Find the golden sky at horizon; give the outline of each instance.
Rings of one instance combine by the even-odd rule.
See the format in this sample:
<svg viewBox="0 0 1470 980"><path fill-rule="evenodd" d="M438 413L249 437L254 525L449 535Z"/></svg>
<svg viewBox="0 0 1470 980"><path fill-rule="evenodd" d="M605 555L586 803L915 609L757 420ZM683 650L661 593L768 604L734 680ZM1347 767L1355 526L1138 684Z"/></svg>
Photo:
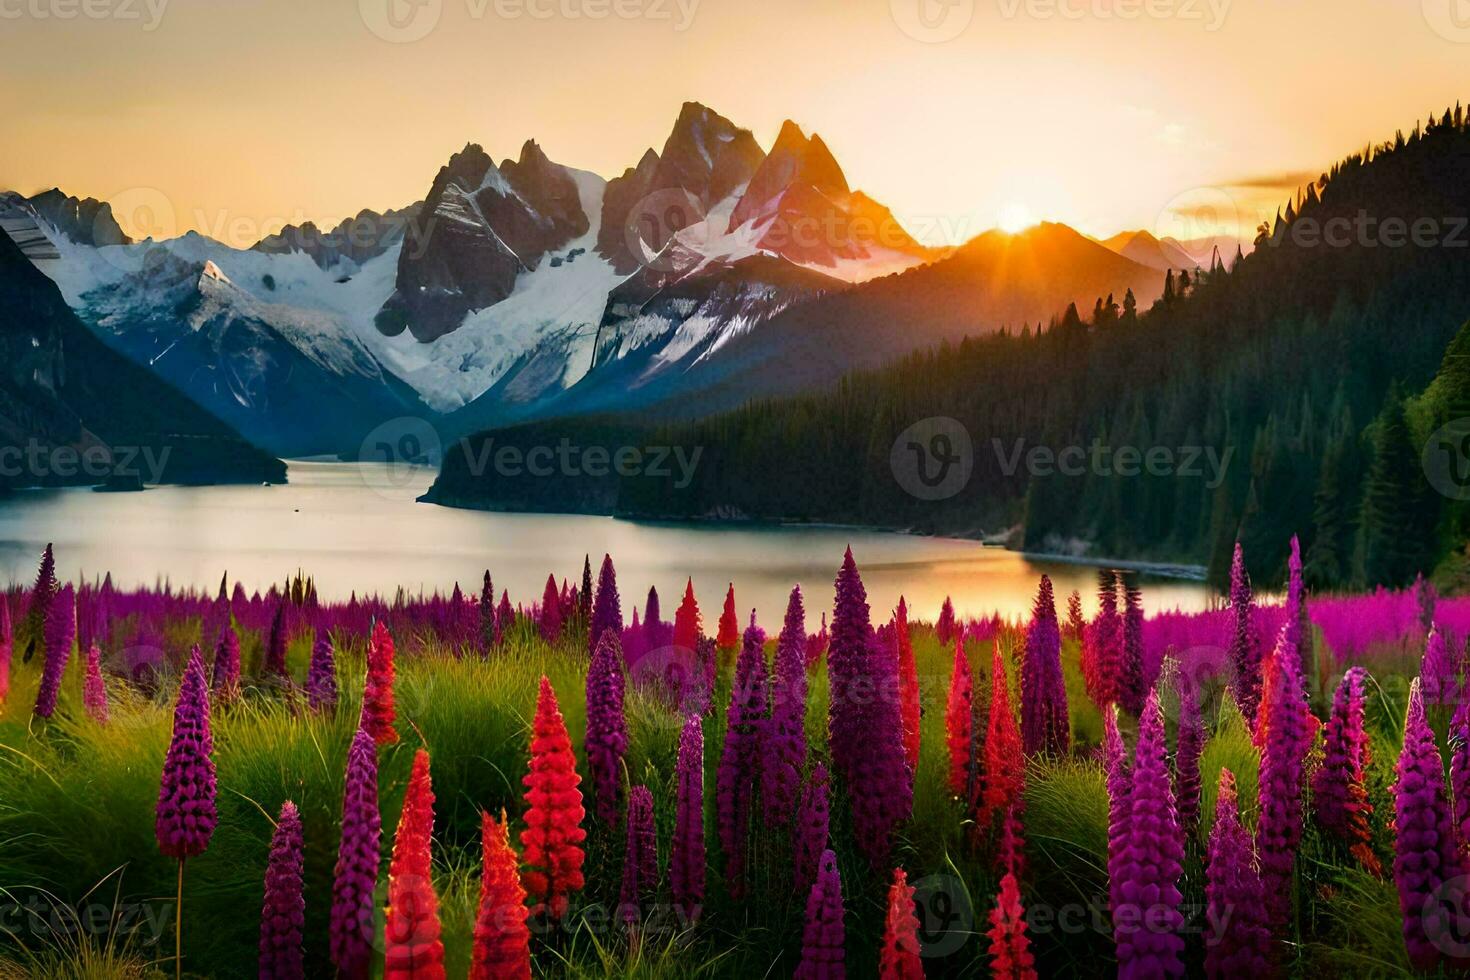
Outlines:
<svg viewBox="0 0 1470 980"><path fill-rule="evenodd" d="M1017 217L1058 220L1099 236L1138 226L1181 236L1210 230L1178 222L1175 212L1216 202L1249 225L1303 178L1470 93L1470 0L944 0L69 0L0 0L0 185L30 194L48 187L118 201L121 220L151 212L160 233L196 230L245 246L287 221L330 224L367 206L379 210L421 200L439 167L466 142L478 142L499 160L534 137L555 161L612 177L662 145L684 100L700 101L752 131L767 148L786 117L826 140L853 185L886 204L926 242L955 242Z"/></svg>

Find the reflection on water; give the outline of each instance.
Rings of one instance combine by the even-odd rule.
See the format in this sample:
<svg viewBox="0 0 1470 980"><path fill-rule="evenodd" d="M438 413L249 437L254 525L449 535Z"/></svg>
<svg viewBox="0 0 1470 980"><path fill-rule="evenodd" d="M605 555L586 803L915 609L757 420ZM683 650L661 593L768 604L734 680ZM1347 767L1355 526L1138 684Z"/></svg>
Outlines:
<svg viewBox="0 0 1470 980"><path fill-rule="evenodd" d="M483 513L413 503L432 480L431 471L400 472L342 463L292 462L287 486L158 488L141 493L103 494L85 490L28 490L0 503L0 582L32 580L39 551L47 541L55 542L59 573L65 576L112 574L119 586L167 579L175 585L215 590L223 574L261 592L300 569L314 576L323 597L409 589L478 591L482 570L490 568L498 591L507 587L514 602L539 601L548 571L577 582L585 554L615 556L625 618L642 605L650 584L659 590L665 619L671 617L687 577L692 577L707 626L715 624L727 583L733 580L742 617L754 605L767 628L776 630L792 584L802 584L813 629L819 612L831 608L833 579L847 544L854 549L877 620L905 594L917 618L933 619L947 594L960 614L1025 615L1042 571L1053 576L1063 616L1066 594L1080 589L1090 613L1096 572L1085 566L1034 561L973 542L836 528L644 524L587 516ZM1144 584L1147 608L1202 608L1209 600L1205 586L1192 582L1150 580Z"/></svg>

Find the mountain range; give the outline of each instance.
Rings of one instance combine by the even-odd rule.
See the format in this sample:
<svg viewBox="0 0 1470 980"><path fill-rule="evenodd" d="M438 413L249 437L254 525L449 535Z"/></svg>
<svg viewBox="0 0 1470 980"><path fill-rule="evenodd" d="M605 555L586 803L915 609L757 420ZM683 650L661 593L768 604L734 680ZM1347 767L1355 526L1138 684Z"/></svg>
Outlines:
<svg viewBox="0 0 1470 980"><path fill-rule="evenodd" d="M590 412L630 412L652 417L684 417L737 406L752 397L801 392L916 350L1002 329L1032 329L1111 294L1147 306L1161 296L1165 270L1181 268L1181 246L1140 233L1100 243L1060 225L1041 225L1015 237L992 231L958 247L935 248L916 241L887 208L851 185L823 139L787 121L767 152L750 133L707 107L686 102L665 142L611 180L552 161L533 139L499 163L474 142L453 155L427 185L423 201L380 212L367 209L326 231L309 222L284 228L244 250L192 233L164 241L130 241L104 203L52 190L32 197L0 194L0 224L96 337L168 382L260 446L277 455L355 454L365 434L389 418L428 418L449 440L491 425Z"/></svg>
<svg viewBox="0 0 1470 980"><path fill-rule="evenodd" d="M747 519L871 526L980 537L1036 552L1200 565L1215 584L1226 585L1238 541L1255 583L1272 588L1285 580L1289 541L1300 540L1307 582L1318 589L1409 586L1420 573L1444 590L1470 585L1470 505L1466 505L1464 434L1470 414L1470 261L1470 113L1457 106L1411 131L1342 159L1290 200L1241 259L1172 277L1158 302L1079 304L1046 330L992 332L916 352L797 396L761 399L690 420L613 417L536 421L490 429L453 447L427 497L436 503L510 510L592 511L646 520ZM1056 225L1014 236L982 235L944 260L866 285L862 306L851 289L810 300L800 328L814 340L806 359L826 356L850 329L870 337L874 321L921 310L923 323L943 322L926 304L944 304L947 278L954 297L974 297L973 283L1006 266L1012 285L1032 281L1013 270L1035 265L1033 299L1057 302L1066 292L1043 271L1099 245ZM472 466L492 444L499 453L563 441L586 446L667 446L703 452L696 473L678 480L641 473L548 478ZM1114 244L1165 251L1168 243L1135 235Z"/></svg>

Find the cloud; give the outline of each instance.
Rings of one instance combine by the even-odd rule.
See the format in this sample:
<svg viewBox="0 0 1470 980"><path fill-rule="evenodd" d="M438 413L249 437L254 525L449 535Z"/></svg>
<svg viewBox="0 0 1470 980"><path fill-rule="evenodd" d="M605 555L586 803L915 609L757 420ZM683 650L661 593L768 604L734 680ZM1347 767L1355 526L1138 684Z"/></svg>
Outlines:
<svg viewBox="0 0 1470 980"><path fill-rule="evenodd" d="M1284 171L1250 176L1227 182L1224 186L1256 191L1269 191L1289 194L1306 185L1317 180L1321 171L1299 170L1297 171Z"/></svg>

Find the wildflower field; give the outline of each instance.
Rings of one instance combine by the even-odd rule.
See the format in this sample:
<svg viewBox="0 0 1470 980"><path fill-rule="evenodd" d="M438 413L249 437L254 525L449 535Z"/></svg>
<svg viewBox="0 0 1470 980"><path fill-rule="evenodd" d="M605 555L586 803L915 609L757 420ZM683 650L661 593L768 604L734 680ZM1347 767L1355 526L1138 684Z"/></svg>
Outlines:
<svg viewBox="0 0 1470 980"><path fill-rule="evenodd" d="M835 584L803 583L780 623L758 623L738 605L739 582L723 597L686 595L667 619L655 594L617 581L612 559L517 603L486 579L477 593L323 601L301 576L260 596L223 581L218 594L57 581L49 548L33 586L0 596L0 977L581 977L1304 976L1323 971L1354 977L1450 973L1470 962L1470 712L1461 708L1470 601L1438 598L1430 587L1360 596L1307 596L1295 560L1285 601L1254 602L1238 553L1233 588L1214 612L1144 616L1137 585L1104 571L1093 616L1042 578L1027 621L957 620L952 610L870 609L853 554L834 562Z"/></svg>

